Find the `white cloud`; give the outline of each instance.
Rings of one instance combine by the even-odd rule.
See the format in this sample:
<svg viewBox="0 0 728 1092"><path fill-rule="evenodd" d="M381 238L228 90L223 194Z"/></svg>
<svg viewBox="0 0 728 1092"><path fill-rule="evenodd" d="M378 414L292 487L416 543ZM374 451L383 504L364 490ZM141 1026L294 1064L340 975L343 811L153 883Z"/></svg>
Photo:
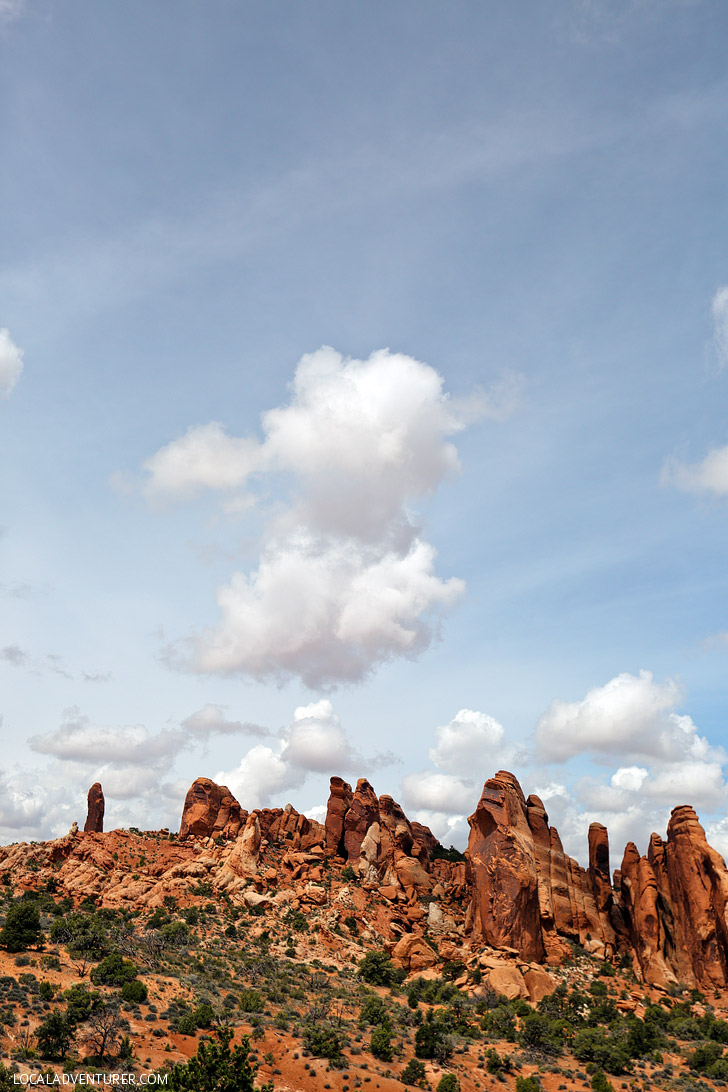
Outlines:
<svg viewBox="0 0 728 1092"><path fill-rule="evenodd" d="M204 489L230 490L239 487L254 468L257 446L256 441L229 437L217 421L204 425L190 428L182 438L173 441L158 451L143 464L149 476L145 488L146 495L151 499L170 497L187 498Z"/></svg>
<svg viewBox="0 0 728 1092"><path fill-rule="evenodd" d="M365 761L349 743L331 704L327 699L295 709L294 720L286 732L282 758L285 762L306 770L330 774L335 771L347 771L363 767Z"/></svg>
<svg viewBox="0 0 728 1092"><path fill-rule="evenodd" d="M728 495L728 445L711 449L702 461L694 464L684 464L672 456L665 462L661 476L661 484L673 486L681 491L693 494L711 494L717 497L724 497Z"/></svg>
<svg viewBox="0 0 728 1092"><path fill-rule="evenodd" d="M468 843L469 827L466 816L462 814L454 814L426 809L422 809L409 814L409 818L428 827L439 841L446 847L453 846L463 852Z"/></svg>
<svg viewBox="0 0 728 1092"><path fill-rule="evenodd" d="M0 772L0 829L4 828L14 832L35 827L42 818L44 810L43 801L37 796L19 789L15 785L15 779L10 780L5 773Z"/></svg>
<svg viewBox="0 0 728 1092"><path fill-rule="evenodd" d="M563 761L575 755L583 753L660 756L666 758L680 758L706 754L707 742L699 736L691 718L672 713L681 696L678 685L671 678L660 684L655 682L650 671L641 671L638 677L624 672L603 686L592 689L583 700L571 702L555 699L539 720L536 729L536 742L540 757L548 761Z"/></svg>
<svg viewBox="0 0 728 1092"><path fill-rule="evenodd" d="M540 719L536 732L537 747L544 760L562 762L578 755L588 755L601 764L618 755L621 763L608 779L583 775L570 790L556 782L537 792L556 815L556 822L572 854L584 857L584 838L592 820L607 824L613 849L620 854L627 840L633 840L645 848L650 833L656 829L663 837L671 808L686 803L709 813L725 810L728 799L728 785L724 779L725 752L700 735L691 717L673 712L682 695L672 679L658 685L650 672L642 671L639 676L623 674L590 691L582 701L568 703L557 699Z"/></svg>
<svg viewBox="0 0 728 1092"><path fill-rule="evenodd" d="M181 727L193 737L206 738L212 734L229 735L246 734L262 736L270 735L269 729L253 723L227 719L225 707L209 703L181 721Z"/></svg>
<svg viewBox="0 0 728 1092"><path fill-rule="evenodd" d="M281 489L290 490L287 503L277 505L265 528L257 569L236 573L216 594L222 617L215 627L166 651L169 662L185 670L281 679L297 675L313 688L362 679L378 665L395 657L415 657L436 636L440 616L464 594L462 580L441 580L434 571L435 549L423 539L411 506L461 469L452 437L478 417L501 418L512 410L523 382L520 377L506 377L491 390L455 402L444 391L442 378L433 368L406 355L379 350L365 360L347 359L327 346L300 359L287 403L262 414L262 439L231 437L217 421L193 428L146 460L144 491L151 501L191 496L205 488L223 493L223 511L234 512L254 505L256 488L269 498Z"/></svg>
<svg viewBox="0 0 728 1092"><path fill-rule="evenodd" d="M12 341L8 328L0 328L0 397L6 397L11 393L23 371L23 351ZM0 22L4 17L3 8L0 0Z"/></svg>
<svg viewBox="0 0 728 1092"><path fill-rule="evenodd" d="M307 771L288 764L277 751L271 747L261 744L252 748L245 754L236 768L226 771L220 771L213 777L216 782L227 785L246 810L267 806L272 802L280 803L281 794L288 789L300 787L306 779Z"/></svg>
<svg viewBox="0 0 728 1092"><path fill-rule="evenodd" d="M112 729L94 724L75 707L65 711L63 723L56 729L45 734L31 737L28 745L37 753L52 755L57 758L79 762L120 762L126 765L142 765L175 755L187 744L187 735L179 729L166 729L152 736L143 725L120 726Z"/></svg>
<svg viewBox="0 0 728 1092"><path fill-rule="evenodd" d="M477 799L477 790L474 782L456 777L449 774L430 771L409 774L403 777L401 784L404 805L406 809L428 810L450 814L462 815L465 810L474 810Z"/></svg>
<svg viewBox="0 0 728 1092"><path fill-rule="evenodd" d="M429 757L436 766L451 773L469 774L475 769L496 768L514 758L513 749L504 745L505 728L496 720L487 714L462 708L448 725L438 727L435 732L436 744L429 752Z"/></svg>
<svg viewBox="0 0 728 1092"><path fill-rule="evenodd" d="M350 744L330 701L325 699L295 709L293 721L280 732L280 740L275 744L254 746L243 756L238 767L217 773L215 780L224 782L246 808L265 806L272 801L281 803L281 793L288 789L301 787L311 772L329 774L352 771L362 774L368 769L393 762L393 756L376 756L372 759L366 759Z"/></svg>
<svg viewBox="0 0 728 1092"><path fill-rule="evenodd" d="M728 286L721 286L714 294L711 304L711 310L713 322L713 343L721 366L728 364Z"/></svg>
<svg viewBox="0 0 728 1092"><path fill-rule="evenodd" d="M381 556L350 541L321 546L313 541L292 537L265 550L257 570L248 577L237 572L229 585L220 589L217 597L222 616L219 625L196 639L172 647L164 654L173 665L206 673L248 674L260 679L297 675L312 688L363 679L375 666L397 656L413 657L431 642L439 615L462 595L465 585L455 578L442 582L434 573L434 548L417 540L405 555L389 552Z"/></svg>

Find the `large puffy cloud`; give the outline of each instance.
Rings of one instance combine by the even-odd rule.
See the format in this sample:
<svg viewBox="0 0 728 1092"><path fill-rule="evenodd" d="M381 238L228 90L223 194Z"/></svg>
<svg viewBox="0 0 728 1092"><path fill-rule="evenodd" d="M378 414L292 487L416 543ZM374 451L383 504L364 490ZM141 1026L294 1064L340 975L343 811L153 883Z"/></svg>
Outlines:
<svg viewBox="0 0 728 1092"><path fill-rule="evenodd" d="M269 497L280 489L289 490L287 503L275 506L264 530L257 569L236 573L218 592L219 624L167 651L168 662L184 669L278 679L298 675L309 685L318 687L359 680L384 661L417 655L436 635L441 615L460 598L465 587L460 579L441 580L434 571L435 549L423 539L411 506L460 469L452 438L477 416L504 417L517 397L519 379L500 384L494 392L455 403L444 391L442 377L431 367L408 356L380 349L365 360L346 359L327 346L299 361L288 402L262 415L262 439L230 436L218 422L194 427L146 460L143 490L151 502L187 497L207 488L221 493L228 513L254 505L256 490Z"/></svg>
<svg viewBox="0 0 728 1092"><path fill-rule="evenodd" d="M0 397L7 397L13 390L23 370L23 351L12 341L8 328L0 328ZM2 13L0 9L0 18Z"/></svg>
<svg viewBox="0 0 728 1092"><path fill-rule="evenodd" d="M428 826L442 842L464 849L468 836L467 815L475 810L483 781L502 767L512 768L525 758L524 749L514 747L506 740L505 729L494 717L477 710L461 709L448 724L435 728L435 744L429 751L429 757L436 769L409 773L401 779L401 792L404 806L410 816Z"/></svg>
<svg viewBox="0 0 728 1092"><path fill-rule="evenodd" d="M562 761L581 753L649 755L667 758L680 758L690 755L705 756L707 744L699 735L691 719L673 712L681 696L679 686L670 678L662 683L655 682L651 672L643 670L637 676L627 673L620 674L602 686L593 688L583 699L571 702L555 699L539 720L536 729L536 743L540 757L548 761Z"/></svg>
<svg viewBox="0 0 728 1092"><path fill-rule="evenodd" d="M459 598L465 587L457 578L441 581L434 573L434 549L419 540L404 554L389 551L381 555L352 541L322 544L300 535L271 545L265 552L256 571L249 577L239 572L217 595L222 617L217 627L190 641L169 648L165 655L171 664L209 673L250 674L257 678L282 678L296 674L310 687L324 687L342 680L359 681L377 664L399 655L413 657L430 642L440 613Z"/></svg>
<svg viewBox="0 0 728 1092"><path fill-rule="evenodd" d="M105 727L92 724L90 720L75 707L66 711L62 725L46 734L30 737L29 744L33 751L66 760L111 763L122 762L126 765L143 765L171 755L176 755L184 744L186 738L183 731L172 729L151 735L143 725L122 726L111 731Z"/></svg>
<svg viewBox="0 0 728 1092"><path fill-rule="evenodd" d="M475 787L472 781L456 777L449 774L432 771L407 774L401 781L403 798L407 807L420 810L424 809L449 814L460 814L469 806L474 810L475 802Z"/></svg>

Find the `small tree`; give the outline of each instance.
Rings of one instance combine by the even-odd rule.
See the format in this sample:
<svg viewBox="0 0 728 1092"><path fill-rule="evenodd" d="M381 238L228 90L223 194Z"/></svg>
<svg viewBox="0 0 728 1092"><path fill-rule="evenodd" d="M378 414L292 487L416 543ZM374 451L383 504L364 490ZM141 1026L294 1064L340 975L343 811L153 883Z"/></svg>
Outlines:
<svg viewBox="0 0 728 1092"><path fill-rule="evenodd" d="M401 1073L400 1078L401 1082L407 1085L420 1086L426 1077L426 1070L423 1062L415 1058L411 1058Z"/></svg>
<svg viewBox="0 0 728 1092"><path fill-rule="evenodd" d="M385 951L369 951L360 962L358 973L365 981L373 985L390 986L397 978L397 970Z"/></svg>
<svg viewBox="0 0 728 1092"><path fill-rule="evenodd" d="M88 1020L88 1031L86 1037L87 1044L92 1048L94 1056L102 1063L107 1054L111 1053L125 1023L116 1005L108 1003L103 1003L91 1011Z"/></svg>
<svg viewBox="0 0 728 1092"><path fill-rule="evenodd" d="M437 1092L460 1092L461 1087L458 1079L453 1073L447 1073L442 1076L437 1086Z"/></svg>
<svg viewBox="0 0 728 1092"><path fill-rule="evenodd" d="M254 1092L254 1080L256 1069L249 1061L250 1048L249 1041L245 1039L231 1050L232 1029L223 1028L218 1031L218 1043L200 1043L196 1055L186 1063L179 1063L171 1068L167 1087L173 1092Z"/></svg>
<svg viewBox="0 0 728 1092"><path fill-rule="evenodd" d="M53 1010L38 1028L37 1033L38 1046L41 1056L53 1059L64 1059L75 1036L75 1025L66 1013L62 1013L58 1010Z"/></svg>
<svg viewBox="0 0 728 1092"><path fill-rule="evenodd" d="M39 909L35 902L29 899L23 899L13 903L8 910L4 926L0 935L0 944L13 953L27 950L31 945L39 945L43 940Z"/></svg>
<svg viewBox="0 0 728 1092"><path fill-rule="evenodd" d="M90 963L100 959L108 950L108 939L102 922L94 915L78 912L53 923L51 927L51 941L65 946L77 972L83 979Z"/></svg>
<svg viewBox="0 0 728 1092"><path fill-rule="evenodd" d="M377 1058L384 1061L391 1062L393 1058L393 1051L390 1032L386 1026L380 1025L373 1030L370 1041L370 1047L372 1055Z"/></svg>

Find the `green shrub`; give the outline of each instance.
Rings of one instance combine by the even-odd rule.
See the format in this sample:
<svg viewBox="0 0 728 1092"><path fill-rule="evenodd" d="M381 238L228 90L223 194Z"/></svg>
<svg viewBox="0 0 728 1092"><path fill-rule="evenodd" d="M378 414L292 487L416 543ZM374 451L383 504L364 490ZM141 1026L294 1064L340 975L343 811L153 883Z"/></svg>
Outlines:
<svg viewBox="0 0 728 1092"><path fill-rule="evenodd" d="M218 1033L219 1043L201 1043L195 1056L188 1062L174 1065L168 1075L168 1088L173 1092L217 1092L221 1090L234 1090L238 1092L254 1092L254 1080L256 1069L249 1060L250 1050L249 1040L245 1039L231 1051L229 1046L232 1035L231 1029L223 1029Z"/></svg>
<svg viewBox="0 0 728 1092"><path fill-rule="evenodd" d="M37 904L32 899L22 899L12 903L7 912L5 923L0 935L0 945L4 946L10 953L23 952L33 945L39 945L42 940L42 934L40 914Z"/></svg>
<svg viewBox="0 0 728 1092"><path fill-rule="evenodd" d="M343 1044L340 1034L334 1029L323 1025L308 1026L304 1033L304 1042L306 1047L315 1057L326 1058L330 1061L336 1062L342 1059L341 1049Z"/></svg>
<svg viewBox="0 0 728 1092"><path fill-rule="evenodd" d="M384 1003L380 997L375 994L370 994L364 1001L360 1009L359 1018L359 1024L362 1026L389 1025L389 1013Z"/></svg>
<svg viewBox="0 0 728 1092"><path fill-rule="evenodd" d="M239 1006L243 1012L250 1013L260 1012L264 1011L265 1003L261 994L255 989L242 989L238 1001Z"/></svg>
<svg viewBox="0 0 728 1092"><path fill-rule="evenodd" d="M123 1000L127 1002L137 1004L145 1002L148 996L147 987L138 978L124 983L121 989L121 995Z"/></svg>
<svg viewBox="0 0 728 1092"><path fill-rule="evenodd" d="M516 1080L515 1092L542 1092L542 1086L538 1078L534 1076L524 1077L518 1076Z"/></svg>
<svg viewBox="0 0 728 1092"><path fill-rule="evenodd" d="M383 1025L379 1025L373 1030L370 1041L370 1049L373 1056L381 1060L389 1062L393 1061L393 1051L390 1032L387 1027Z"/></svg>
<svg viewBox="0 0 728 1092"><path fill-rule="evenodd" d="M437 1086L437 1092L460 1092L460 1083L457 1077L451 1073L446 1073L441 1078Z"/></svg>
<svg viewBox="0 0 728 1092"><path fill-rule="evenodd" d="M130 961L124 959L117 951L107 956L91 971L90 978L95 985L106 985L120 987L136 978L138 973L137 967Z"/></svg>
<svg viewBox="0 0 728 1092"><path fill-rule="evenodd" d="M360 962L358 974L371 985L390 986L398 979L397 969L385 951L369 951Z"/></svg>
<svg viewBox="0 0 728 1092"><path fill-rule="evenodd" d="M39 1051L42 1057L53 1059L64 1059L75 1035L75 1025L69 1018L67 1013L62 1013L58 1010L53 1010L39 1026L36 1033Z"/></svg>
<svg viewBox="0 0 728 1092"><path fill-rule="evenodd" d="M85 985L77 983L68 988L63 995L67 1003L66 1013L71 1021L75 1024L84 1022L101 1003L101 996L98 991L89 991Z"/></svg>
<svg viewBox="0 0 728 1092"><path fill-rule="evenodd" d="M423 1062L415 1058L411 1058L400 1074L400 1080L403 1084L417 1086L422 1084L426 1078L426 1070Z"/></svg>

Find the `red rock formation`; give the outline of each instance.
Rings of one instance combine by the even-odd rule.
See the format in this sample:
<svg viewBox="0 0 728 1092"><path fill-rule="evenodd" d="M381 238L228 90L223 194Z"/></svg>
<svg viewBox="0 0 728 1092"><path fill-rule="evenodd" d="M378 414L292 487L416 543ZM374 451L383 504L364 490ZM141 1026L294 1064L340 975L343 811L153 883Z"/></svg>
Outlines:
<svg viewBox="0 0 728 1092"><path fill-rule="evenodd" d="M679 978L689 983L691 971L697 984L706 988L724 986L728 981L728 871L720 854L708 845L704 831L693 808L688 806L679 806L672 810L665 844L650 846L650 854L661 897L672 912L675 926L671 944L667 949Z"/></svg>
<svg viewBox="0 0 728 1092"><path fill-rule="evenodd" d="M512 774L502 771L486 782L475 813L469 817L470 833L467 853L473 881L472 932L475 937L495 947L513 947L524 958L536 961L544 960L545 952L542 935L536 859L533 837L528 824L526 802L519 784Z"/></svg>
<svg viewBox="0 0 728 1092"><path fill-rule="evenodd" d="M353 795L349 785L338 777L332 777L326 820L326 845L328 854L342 856L359 876L367 888L391 891L393 897L403 890L412 904L431 890L434 880L430 872L430 860L433 849L439 844L427 826L410 823L399 804L386 794L378 798L367 779L360 779Z"/></svg>
<svg viewBox="0 0 728 1092"><path fill-rule="evenodd" d="M343 839L347 860L358 860L362 843L371 824L379 819L379 813L378 800L370 783L362 777L358 782L349 807L344 818L344 830Z"/></svg>
<svg viewBox="0 0 728 1092"><path fill-rule="evenodd" d="M343 837L344 833L344 820L352 802L352 793L351 786L338 776L330 778L330 792L325 823L326 833L326 847L331 854L345 857L346 853Z"/></svg>
<svg viewBox="0 0 728 1092"><path fill-rule="evenodd" d="M197 778L189 789L185 799L180 826L179 837L183 839L190 836L198 838L221 837L229 839L237 837L247 818L247 814L226 786L220 786L207 778Z"/></svg>
<svg viewBox="0 0 728 1092"><path fill-rule="evenodd" d="M103 833L103 826L105 807L105 802L101 784L96 781L89 790L87 800L87 816L84 828L84 832Z"/></svg>
<svg viewBox="0 0 728 1092"><path fill-rule="evenodd" d="M677 980L665 958L665 933L658 904L658 890L656 874L652 863L645 857L640 856L634 843L630 842L626 847L620 873L622 903L628 926L631 945L644 981L652 985L664 986Z"/></svg>
<svg viewBox="0 0 728 1092"><path fill-rule="evenodd" d="M548 826L548 816L541 800L533 795L526 800L514 775L502 771L486 783L478 808L470 820L471 830L468 853L471 875L472 899L468 924L474 935L495 946L516 949L523 958L559 963L571 953L566 940L576 941L600 957L607 958L615 951L616 936L610 917L614 904L608 877L608 846L605 829L603 835L595 828L593 835L596 874L592 876L564 853L557 830ZM595 897L595 884L601 904Z"/></svg>

